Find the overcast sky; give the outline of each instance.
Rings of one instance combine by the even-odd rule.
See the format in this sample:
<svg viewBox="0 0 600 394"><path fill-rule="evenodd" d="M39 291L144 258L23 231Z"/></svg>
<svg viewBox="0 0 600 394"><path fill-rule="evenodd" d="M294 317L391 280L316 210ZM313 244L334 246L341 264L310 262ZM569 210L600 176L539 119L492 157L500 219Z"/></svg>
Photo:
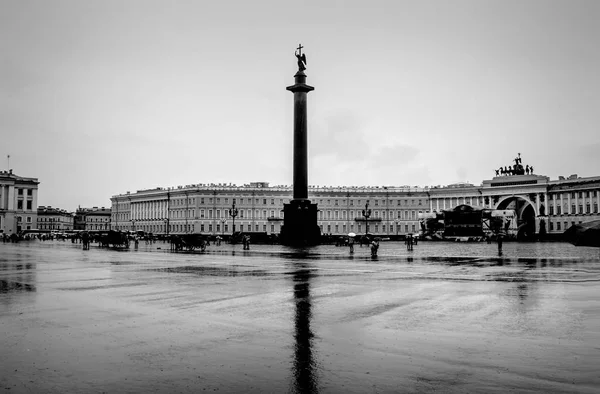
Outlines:
<svg viewBox="0 0 600 394"><path fill-rule="evenodd" d="M15 174L40 179L38 203L73 210L78 206L110 206L110 196L140 189L202 183L267 181L272 185L292 183L293 94L284 88L292 84L297 67L293 51L301 42L307 55L307 83L316 88L308 96L309 140L309 185L444 185L466 181L477 184L494 176L493 169L509 164L520 151L524 164L534 165L536 173L555 179L560 175L600 176L600 1L524 1L520 0L474 1L281 1L214 1L0 0L0 168L7 169L7 154Z"/></svg>

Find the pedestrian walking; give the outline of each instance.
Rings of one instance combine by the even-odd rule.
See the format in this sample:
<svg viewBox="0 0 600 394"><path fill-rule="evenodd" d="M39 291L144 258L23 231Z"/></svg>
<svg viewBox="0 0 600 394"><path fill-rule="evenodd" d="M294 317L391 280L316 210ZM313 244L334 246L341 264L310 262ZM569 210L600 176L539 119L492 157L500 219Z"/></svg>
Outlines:
<svg viewBox="0 0 600 394"><path fill-rule="evenodd" d="M503 245L502 235L500 234L497 235L498 255L502 255L502 243Z"/></svg>
<svg viewBox="0 0 600 394"><path fill-rule="evenodd" d="M370 247L371 249L371 256L376 258L378 250L379 246L379 241L377 240L373 240L371 243Z"/></svg>

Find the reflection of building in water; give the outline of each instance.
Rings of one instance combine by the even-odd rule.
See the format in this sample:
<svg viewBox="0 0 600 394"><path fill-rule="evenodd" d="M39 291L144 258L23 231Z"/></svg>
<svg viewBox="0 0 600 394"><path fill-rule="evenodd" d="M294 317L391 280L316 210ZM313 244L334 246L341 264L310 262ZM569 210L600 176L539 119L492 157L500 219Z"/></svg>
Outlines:
<svg viewBox="0 0 600 394"><path fill-rule="evenodd" d="M464 205L479 209L515 210L517 226L526 229L529 234L541 233L560 234L572 224L600 219L600 177L579 178L575 175L555 180L531 173L523 175L504 175L485 180L478 186L465 183L443 186L425 187L393 186L371 187L309 187L311 201L319 205L318 223L323 234L363 233L367 228L362 212L367 201L372 212L368 220L369 233L389 236L415 233L420 230L418 214L437 213ZM283 207L292 197L292 186L270 186L264 181L241 186L226 184L200 184L144 190L113 196L111 200L111 229L140 230L156 233L183 233L189 232L218 234L232 232L231 221L228 212L234 202L240 214L236 217L236 230L247 232L279 233L283 222Z"/></svg>
<svg viewBox="0 0 600 394"><path fill-rule="evenodd" d="M9 306L12 302L16 300L17 305L21 305L19 299L14 297L4 297L3 294L13 294L35 292L36 290L36 264L30 263L16 263L0 262L0 303Z"/></svg>
<svg viewBox="0 0 600 394"><path fill-rule="evenodd" d="M314 336L311 330L310 324L312 315L311 309L310 284L311 271L305 265L301 264L293 274L294 286L295 316L295 337L293 373L295 386L293 391L300 393L314 393L318 391L315 361L313 354L312 340Z"/></svg>
<svg viewBox="0 0 600 394"><path fill-rule="evenodd" d="M36 229L37 215L38 182L37 178L28 178L17 176L10 170L8 171L0 171L0 233L12 234L25 230Z"/></svg>

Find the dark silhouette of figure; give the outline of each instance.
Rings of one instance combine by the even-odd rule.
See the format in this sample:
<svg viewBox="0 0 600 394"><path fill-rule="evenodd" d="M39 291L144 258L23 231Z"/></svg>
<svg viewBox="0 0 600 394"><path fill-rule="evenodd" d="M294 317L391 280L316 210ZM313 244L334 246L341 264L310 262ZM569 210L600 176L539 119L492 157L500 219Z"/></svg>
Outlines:
<svg viewBox="0 0 600 394"><path fill-rule="evenodd" d="M533 167L533 166L530 166L530 173L533 174L533 170L534 172Z"/></svg>
<svg viewBox="0 0 600 394"><path fill-rule="evenodd" d="M373 240L371 243L371 256L376 258L378 250L379 246L379 241L377 240Z"/></svg>
<svg viewBox="0 0 600 394"><path fill-rule="evenodd" d="M85 232L81 235L81 239L83 246L83 250L89 250L89 246L90 240L89 234L86 232Z"/></svg>
<svg viewBox="0 0 600 394"><path fill-rule="evenodd" d="M503 244L502 236L503 235L499 234L497 236L498 252L499 256L502 255L502 242Z"/></svg>
<svg viewBox="0 0 600 394"><path fill-rule="evenodd" d="M299 71L304 71L306 68L306 58L305 54L302 54L302 48L303 48L300 44L296 51L295 50L295 55L297 59L298 67Z"/></svg>
<svg viewBox="0 0 600 394"><path fill-rule="evenodd" d="M497 168L495 171L496 176L499 176L499 171Z"/></svg>
<svg viewBox="0 0 600 394"><path fill-rule="evenodd" d="M412 235L407 235L406 240L405 238L405 243L408 251L412 251L413 249L413 240Z"/></svg>

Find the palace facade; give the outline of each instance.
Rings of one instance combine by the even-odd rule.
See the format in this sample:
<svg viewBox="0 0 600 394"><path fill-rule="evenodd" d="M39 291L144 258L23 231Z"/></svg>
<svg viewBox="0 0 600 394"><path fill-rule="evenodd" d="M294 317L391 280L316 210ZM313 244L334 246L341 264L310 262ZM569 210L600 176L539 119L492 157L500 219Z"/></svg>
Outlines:
<svg viewBox="0 0 600 394"><path fill-rule="evenodd" d="M571 225L600 219L599 209L600 201L600 177L589 177L583 178L573 175L553 180L546 176L534 175L521 175L500 176L484 181L479 187L471 184L461 184L429 189L429 196L430 208L433 212L452 209L459 205L464 204L475 207L504 210L509 209L515 210L519 224L527 224L531 229L531 233L543 233L555 235L561 234Z"/></svg>
<svg viewBox="0 0 600 394"><path fill-rule="evenodd" d="M11 169L7 171L0 171L0 233L11 234L15 234L21 231L35 229L37 220L37 211L38 187L39 183L37 178L31 178L21 177L14 174Z"/></svg>
<svg viewBox="0 0 600 394"><path fill-rule="evenodd" d="M118 230L141 230L154 233L171 234L196 233L221 234L236 231L278 234L283 223L283 206L292 199L293 190L291 186L270 186L265 182L256 182L241 186L220 184L202 184L144 190L111 197L112 211L112 228ZM343 234L368 232L381 235L404 234L418 231L418 213L429 210L427 189L415 187L309 187L309 198L319 206L318 223L323 234ZM237 217L230 216L230 210L237 210Z"/></svg>
<svg viewBox="0 0 600 394"><path fill-rule="evenodd" d="M519 224L527 224L533 233L560 234L573 224L600 219L600 177L582 178L574 175L553 180L546 176L530 174L498 176L477 186L465 183L433 187L386 186L374 187L309 187L309 199L318 205L318 223L323 234L343 235L352 232L359 234L368 232L380 236L393 236L416 233L420 230L419 213L440 212L464 204L481 208L515 210ZM217 235L236 231L278 234L283 223L283 205L291 200L293 191L291 186L270 186L264 181L241 186L221 184L198 184L166 188L147 189L111 197L111 228L118 230L139 230L160 234L204 233ZM229 213L235 208L238 214L235 218Z"/></svg>

